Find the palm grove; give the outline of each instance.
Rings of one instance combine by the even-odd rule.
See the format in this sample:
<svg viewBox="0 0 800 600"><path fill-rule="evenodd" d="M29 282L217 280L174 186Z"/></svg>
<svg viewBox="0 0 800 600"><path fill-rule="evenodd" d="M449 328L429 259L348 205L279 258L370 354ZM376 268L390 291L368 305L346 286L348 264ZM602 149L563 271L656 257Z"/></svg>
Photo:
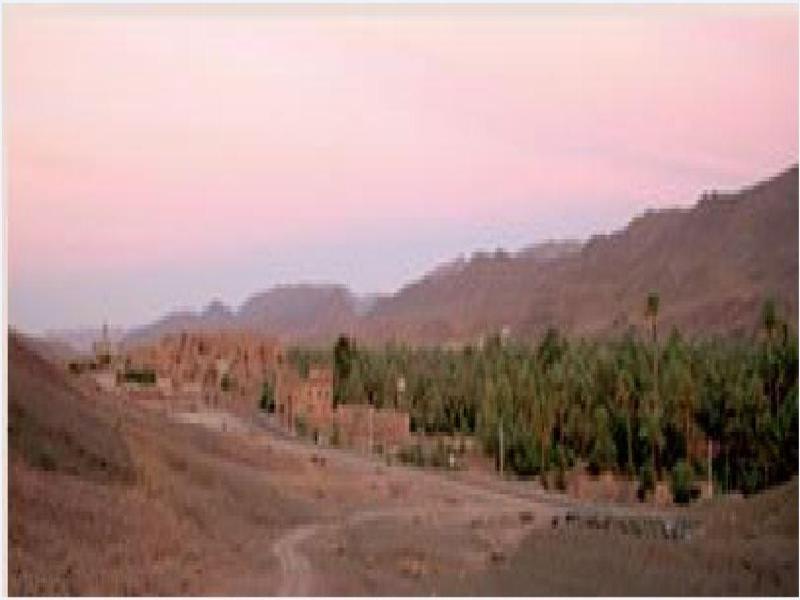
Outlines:
<svg viewBox="0 0 800 600"><path fill-rule="evenodd" d="M496 335L481 345L454 350L389 344L380 349L363 348L342 335L334 348L335 400L340 403L365 401L409 411L413 430L423 433L459 433L476 435L488 454L497 455L502 430L503 464L520 475L563 474L580 462L594 472L613 470L638 478L645 492L658 480L671 480L677 500L686 500L692 479L708 477L709 457L715 486L725 491L736 490L750 493L791 477L797 470L798 432L797 337L769 300L763 307L761 329L750 338L687 340L674 328L662 342L658 329L659 296L651 293L644 308L650 331L641 338L632 330L612 340L569 340L551 328L535 346L505 341ZM302 368L310 362L328 359L327 352L295 349L292 355Z"/></svg>

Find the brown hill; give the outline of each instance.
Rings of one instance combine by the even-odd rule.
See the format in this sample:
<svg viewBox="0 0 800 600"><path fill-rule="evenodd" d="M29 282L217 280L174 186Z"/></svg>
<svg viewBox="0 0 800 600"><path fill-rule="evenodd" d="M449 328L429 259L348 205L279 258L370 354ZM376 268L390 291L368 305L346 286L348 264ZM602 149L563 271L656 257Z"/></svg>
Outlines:
<svg viewBox="0 0 800 600"><path fill-rule="evenodd" d="M287 286L279 286L265 292L253 296L243 304L237 313L237 318L241 326L261 331L270 331L294 337L307 338L327 334L332 331L345 330L351 327L356 319L357 307L357 300L346 287L338 285L323 285L302 284Z"/></svg>
<svg viewBox="0 0 800 600"><path fill-rule="evenodd" d="M200 314L189 310L175 311L150 324L134 329L126 334L121 341L126 344L142 344L155 342L165 334L186 331L209 331L230 328L236 328L236 318L232 311L223 303L219 300L213 300Z"/></svg>
<svg viewBox="0 0 800 600"><path fill-rule="evenodd" d="M132 465L127 447L118 433L118 422L114 422L87 397L84 391L67 378L66 373L37 353L32 345L14 332L9 337L8 371L9 375L9 451L12 458L18 458L35 467L100 480L126 480L132 478Z"/></svg>
<svg viewBox="0 0 800 600"><path fill-rule="evenodd" d="M66 371L41 358L23 337L13 333L8 338L9 410L8 495L8 590L11 596L219 595L250 596L275 592L279 566L271 551L278 536L301 517L320 514L326 507L319 501L312 512L309 501L284 491L286 480L310 469L307 457L279 456L243 436L230 439L194 426L170 422L161 413L136 405L136 398L102 394L83 376L67 376ZM273 481L284 473L282 482Z"/></svg>
<svg viewBox="0 0 800 600"><path fill-rule="evenodd" d="M124 337L125 345L135 345L155 342L166 334L184 331L214 331L222 329L243 329L291 339L313 339L324 338L336 332L351 329L364 302L351 294L344 286L324 284L300 284L281 286L253 295L235 312L218 301L214 301L201 313L186 311L171 313L156 322L133 330Z"/></svg>
<svg viewBox="0 0 800 600"><path fill-rule="evenodd" d="M74 354L86 354L92 352L93 344L102 340L104 330L100 327L82 327L84 328L58 329L45 331L42 339L53 347L61 357ZM112 327L106 330L106 336L111 343L118 343L125 334L124 329Z"/></svg>
<svg viewBox="0 0 800 600"><path fill-rule="evenodd" d="M513 256L503 252L476 255L460 268L408 285L393 297L378 302L361 330L365 337L392 335L423 341L469 338L508 325L513 333L522 337L539 334L550 325L574 334L599 334L642 322L645 296L652 290L661 295L661 322L667 327L675 325L691 333L730 333L755 327L761 304L768 297L774 297L785 315L795 322L797 313L798 235L798 172L796 166L774 178L738 192L706 194L693 208L649 211L615 234L592 237L580 250L546 260L530 253Z"/></svg>
<svg viewBox="0 0 800 600"><path fill-rule="evenodd" d="M330 342L339 332L351 332L366 341L399 339L415 343L465 342L508 326L515 337L528 338L539 335L550 325L574 335L600 335L643 324L643 304L649 291L657 291L661 298L661 324L666 330L674 325L689 333L720 334L751 332L756 325L763 300L772 296L783 314L796 326L798 271L798 170L796 165L777 176L737 192L705 194L694 207L648 211L614 234L594 236L585 243L573 241L540 243L513 254L502 250L475 253L469 260L461 258L441 266L392 295L359 299L341 285L283 285L251 297L235 313L217 302L201 313L175 313L130 333L126 342L152 341L165 333L233 327L248 329L293 340Z"/></svg>

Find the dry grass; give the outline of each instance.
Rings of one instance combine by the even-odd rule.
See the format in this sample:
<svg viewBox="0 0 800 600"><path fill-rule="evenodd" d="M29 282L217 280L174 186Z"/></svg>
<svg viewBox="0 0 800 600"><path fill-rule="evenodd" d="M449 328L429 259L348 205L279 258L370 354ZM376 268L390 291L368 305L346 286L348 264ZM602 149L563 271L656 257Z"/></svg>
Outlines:
<svg viewBox="0 0 800 600"><path fill-rule="evenodd" d="M314 533L301 543L284 549L307 560L308 593L381 595L446 593L504 595L797 594L797 482L747 500L726 499L683 510L703 523L704 533L687 542L641 539L611 531L550 527L549 506L531 496L521 500L502 483L487 477L467 483L411 469L384 467L346 452L325 451L272 436L241 431L220 432L167 420L165 413L137 406L133 400L105 396L70 379L10 338L9 592L13 595L260 595L276 593L287 577L273 544L304 528ZM361 518L376 510L383 513L377 518Z"/></svg>
<svg viewBox="0 0 800 600"><path fill-rule="evenodd" d="M509 561L461 581L451 581L444 587L452 593L486 595L762 595L796 596L798 591L798 536L797 521L798 489L796 481L747 500L726 498L687 510L688 516L700 518L704 531L685 542L637 538L616 532L558 528L534 531Z"/></svg>
<svg viewBox="0 0 800 600"><path fill-rule="evenodd" d="M12 336L10 347L9 591L12 595L47 594L139 594L262 593L274 587L277 572L270 545L280 532L315 512L302 498L285 494L274 480L283 473L299 474L305 467L305 461L238 444L191 426L173 425L151 413L93 393L65 378L64 374L37 357Z"/></svg>

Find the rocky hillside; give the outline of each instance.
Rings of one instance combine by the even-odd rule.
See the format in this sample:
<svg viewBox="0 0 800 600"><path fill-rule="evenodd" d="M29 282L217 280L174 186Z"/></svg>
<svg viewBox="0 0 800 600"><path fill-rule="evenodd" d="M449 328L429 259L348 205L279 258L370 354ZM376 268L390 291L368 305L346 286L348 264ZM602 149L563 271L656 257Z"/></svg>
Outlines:
<svg viewBox="0 0 800 600"><path fill-rule="evenodd" d="M200 313L185 311L171 313L151 324L132 330L124 339L124 344L131 345L154 342L165 334L183 331L208 331L224 329L242 329L295 339L314 339L327 337L340 330L346 331L352 327L361 311L362 301L351 294L344 286L300 284L275 287L267 291L253 295L235 311L216 300Z"/></svg>
<svg viewBox="0 0 800 600"><path fill-rule="evenodd" d="M507 325L518 336L534 336L552 325L574 334L600 334L642 323L645 297L652 290L661 294L661 322L668 327L675 325L690 333L728 333L751 330L757 323L761 303L768 297L775 297L782 312L796 324L798 272L798 172L795 166L780 175L739 192L705 194L693 208L650 211L632 220L626 228L613 234L593 237L579 249L561 253L479 254L459 266L415 282L377 304L361 327L363 337L398 335L418 341L438 341L469 338Z"/></svg>
<svg viewBox="0 0 800 600"><path fill-rule="evenodd" d="M545 242L512 254L502 250L476 253L469 259L461 258L433 269L429 274L392 295L361 299L340 285L284 285L253 296L235 311L215 301L203 313L174 313L157 322L129 333L128 342L149 341L165 333L188 329L244 328L289 339L329 341L341 332L349 332L368 342L393 338L419 343L473 340L481 335L507 326L516 337L535 337L551 325L575 335L600 335L642 324L644 300L650 291L657 291L661 298L661 322L666 329L674 325L689 333L748 333L756 326L764 299L774 297L782 313L796 326L798 271L798 171L796 165L781 174L740 191L706 194L691 208L648 211L632 220L626 228L612 234L595 236L586 241Z"/></svg>

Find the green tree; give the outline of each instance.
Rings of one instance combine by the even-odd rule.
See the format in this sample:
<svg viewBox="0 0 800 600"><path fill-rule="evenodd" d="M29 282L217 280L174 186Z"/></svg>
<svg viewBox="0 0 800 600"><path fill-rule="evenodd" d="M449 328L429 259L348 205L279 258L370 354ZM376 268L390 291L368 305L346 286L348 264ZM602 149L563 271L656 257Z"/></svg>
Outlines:
<svg viewBox="0 0 800 600"><path fill-rule="evenodd" d="M260 408L270 413L275 412L275 400L273 387L269 381L264 381L260 400Z"/></svg>
<svg viewBox="0 0 800 600"><path fill-rule="evenodd" d="M693 481L693 473L690 465L685 461L681 460L675 466L672 471L671 485L674 499L676 503L688 503L691 499L691 492Z"/></svg>
<svg viewBox="0 0 800 600"><path fill-rule="evenodd" d="M630 375L624 368L619 369L617 378L616 399L620 411L624 416L626 432L626 447L627 469L628 473L632 475L635 471L633 452L633 427L632 422L634 414L633 407L633 396L632 383Z"/></svg>
<svg viewBox="0 0 800 600"><path fill-rule="evenodd" d="M647 296L646 309L646 315L651 321L652 338L653 368L653 386L652 401L653 405L650 411L650 420L656 419L660 429L660 421L658 418L660 414L659 389L660 385L659 378L659 355L657 329L658 316L660 305L660 298L657 293L652 292ZM650 438L653 445L653 466L656 477L658 477L657 451L658 443L657 441L660 437L660 431L650 429Z"/></svg>
<svg viewBox="0 0 800 600"><path fill-rule="evenodd" d="M340 335L337 340L333 350L334 358L334 403L337 404L344 400L343 396L345 387L349 380L356 352L355 345L347 335Z"/></svg>
<svg viewBox="0 0 800 600"><path fill-rule="evenodd" d="M657 342L657 321L660 305L660 298L658 293L650 292L647 297L645 313L646 317L650 319L651 323L652 338L654 346Z"/></svg>
<svg viewBox="0 0 800 600"><path fill-rule="evenodd" d="M776 304L773 298L769 298L763 303L761 319L762 326L769 340L773 339L778 323Z"/></svg>
<svg viewBox="0 0 800 600"><path fill-rule="evenodd" d="M612 468L616 461L616 448L612 437L608 412L605 406L596 406L594 413L594 433L590 461L590 465L594 471L600 471Z"/></svg>

